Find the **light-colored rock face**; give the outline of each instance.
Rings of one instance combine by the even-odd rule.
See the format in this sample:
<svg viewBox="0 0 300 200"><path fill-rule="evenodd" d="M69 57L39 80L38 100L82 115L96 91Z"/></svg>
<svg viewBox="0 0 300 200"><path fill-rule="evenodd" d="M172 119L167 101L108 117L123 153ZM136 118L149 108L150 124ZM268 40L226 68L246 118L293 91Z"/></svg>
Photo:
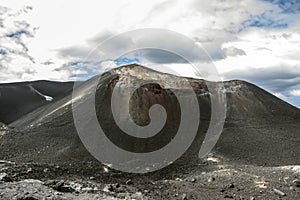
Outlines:
<svg viewBox="0 0 300 200"><path fill-rule="evenodd" d="M190 79L173 75L165 73L158 72L148 68L136 65L133 65L129 67L122 67L118 68L111 72L112 73L118 74L120 77L118 82L119 86L129 87L136 86L135 84L137 84L139 80L140 81L142 82L149 81L153 83L157 83L161 85L162 88L167 89L189 89L191 86L188 81ZM199 82L205 82L202 80L196 80Z"/></svg>
<svg viewBox="0 0 300 200"><path fill-rule="evenodd" d="M200 96L211 95L212 91L208 91L206 84L209 82L202 79L195 79L177 76L173 75L152 70L142 66L136 65L128 66L117 68L109 73L116 74L120 77L119 78L117 86L120 87L134 87L140 82L146 82L148 81L152 83L156 83L160 85L164 89L179 89L183 90L192 88L198 92L196 93ZM215 82L212 88L218 93L229 94L233 94L238 93L246 87L243 81L228 81L221 83Z"/></svg>

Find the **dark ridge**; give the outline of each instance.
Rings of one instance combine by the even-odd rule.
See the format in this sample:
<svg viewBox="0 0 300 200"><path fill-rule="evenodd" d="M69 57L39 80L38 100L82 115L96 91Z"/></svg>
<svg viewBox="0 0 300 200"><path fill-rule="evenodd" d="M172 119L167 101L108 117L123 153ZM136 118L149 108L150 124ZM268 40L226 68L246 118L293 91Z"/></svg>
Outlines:
<svg viewBox="0 0 300 200"><path fill-rule="evenodd" d="M31 82L26 82L10 83L0 84L0 121L6 124L12 123L14 121L36 109L41 106L52 103L52 101L47 101L41 94L52 97L54 102L58 100L72 91L73 86L73 82L63 82L41 81L35 81Z"/></svg>

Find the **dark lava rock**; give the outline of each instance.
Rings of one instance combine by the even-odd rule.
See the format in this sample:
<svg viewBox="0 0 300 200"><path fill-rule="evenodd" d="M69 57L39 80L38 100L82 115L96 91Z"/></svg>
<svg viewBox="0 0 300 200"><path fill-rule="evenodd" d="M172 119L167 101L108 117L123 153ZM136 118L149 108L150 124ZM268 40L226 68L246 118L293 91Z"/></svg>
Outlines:
<svg viewBox="0 0 300 200"><path fill-rule="evenodd" d="M56 181L52 188L58 191L61 191L61 189L64 185L64 181L58 181L57 183Z"/></svg>
<svg viewBox="0 0 300 200"><path fill-rule="evenodd" d="M64 181L50 180L52 181L48 181L43 184L45 185L52 188L53 189L59 192L67 192L72 193L77 191L76 189L69 185L67 185Z"/></svg>
<svg viewBox="0 0 300 200"><path fill-rule="evenodd" d="M226 191L223 187L220 191L222 193L224 193Z"/></svg>
<svg viewBox="0 0 300 200"><path fill-rule="evenodd" d="M233 199L233 196L231 195L226 194L224 197L225 198Z"/></svg>
<svg viewBox="0 0 300 200"><path fill-rule="evenodd" d="M293 182L293 184L294 186L299 188L300 186L300 180L299 179L295 179Z"/></svg>
<svg viewBox="0 0 300 200"><path fill-rule="evenodd" d="M187 182L196 183L197 180L194 178L190 178L186 179Z"/></svg>
<svg viewBox="0 0 300 200"><path fill-rule="evenodd" d="M0 181L7 182L11 182L12 180L8 174L4 173L0 173Z"/></svg>

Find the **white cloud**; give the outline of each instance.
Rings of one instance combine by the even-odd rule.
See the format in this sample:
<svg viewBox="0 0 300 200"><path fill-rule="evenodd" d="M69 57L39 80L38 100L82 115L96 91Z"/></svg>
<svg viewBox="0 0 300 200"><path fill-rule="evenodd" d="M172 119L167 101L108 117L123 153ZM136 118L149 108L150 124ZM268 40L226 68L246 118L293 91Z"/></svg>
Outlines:
<svg viewBox="0 0 300 200"><path fill-rule="evenodd" d="M255 70L276 69L280 68L289 70L294 69L299 70L300 62L300 14L296 12L292 14L281 9L290 9L281 7L266 1L254 0L231 0L227 1L219 0L189 0L185 1L173 0L154 0L150 1L142 0L130 0L126 1L114 0L107 1L101 0L87 0L83 2L79 1L67 0L62 1L58 0L49 1L31 0L26 1L12 0L3 0L1 4L10 8L14 14L19 11L23 12L21 19L31 25L30 33L35 38L29 37L23 38L24 46L18 41L13 42L2 38L0 46L5 46L10 49L14 49L17 54L5 58L0 52L1 63L0 82L29 80L38 79L69 80L74 74L74 69L66 63L84 61L89 52L100 42L115 34L139 28L164 28L181 33L191 38L204 47L214 60L219 72L225 77L231 77L227 75L243 69L245 73ZM150 61L155 61L164 66L170 66L186 76L193 76L195 72L185 64L180 62L168 64L162 58L152 53L152 59L147 58L147 64L151 65ZM111 48L111 52L122 49L122 45L132 45L133 49L138 43L127 38L121 41L117 41ZM9 25L0 31L1 36L11 32L15 32L14 26ZM114 68L110 53L106 52L106 59L99 67L105 67L104 63L108 62ZM298 86L294 85L293 88L289 87L287 92L297 97ZM172 46L192 52L174 41ZM22 9L29 4L34 9L27 13ZM163 38L148 38L158 43L164 42ZM32 32L34 27L38 27L37 32ZM152 63L153 67L158 67L157 63ZM88 73L84 68L81 73ZM6 15L2 18L8 19ZM294 79L289 81L295 83Z"/></svg>
<svg viewBox="0 0 300 200"><path fill-rule="evenodd" d="M297 58L295 55L300 53L300 32L296 30L292 29L284 29L280 30L270 29L264 29L252 28L238 35L238 40L234 41L230 41L223 44L223 47L233 46L244 51L248 56L229 57L225 59L216 61L215 63L221 73L224 73L239 69L251 70L253 68L260 68L273 67L283 65L295 66L300 64L300 58Z"/></svg>
<svg viewBox="0 0 300 200"><path fill-rule="evenodd" d="M236 47L231 46L227 48L223 48L224 51L227 57L231 57L240 56L246 55L245 51L241 49L236 48Z"/></svg>
<svg viewBox="0 0 300 200"><path fill-rule="evenodd" d="M31 41L29 45L30 54L35 58L38 63L43 63L51 58L56 67L63 64L68 61L69 57L57 57L56 50L65 48L76 45L84 45L87 39L92 38L100 32L104 32L111 31L115 33L122 32L138 28L152 27L161 28L165 28L185 34L201 42L213 57L223 58L221 46L224 42L234 40L236 37L226 31L228 30L239 29L240 23L252 15L256 15L271 7L270 4L251 0L241 1L237 0L225 1L216 0L210 1L198 1L194 0L182 1L170 0L161 2L157 0L153 1L147 1L133 0L124 2L119 0L103 1L98 1L88 0L83 3L69 0L63 1L56 0L43 2L36 0L31 0L26 3L33 6L33 11L25 17L34 27L39 27L34 40ZM15 0L5 1L5 4L13 8L20 7L25 4ZM86 52L78 48L77 53L82 56Z"/></svg>
<svg viewBox="0 0 300 200"><path fill-rule="evenodd" d="M299 98L300 94L300 89L296 90L293 90L290 92L292 96L298 96Z"/></svg>

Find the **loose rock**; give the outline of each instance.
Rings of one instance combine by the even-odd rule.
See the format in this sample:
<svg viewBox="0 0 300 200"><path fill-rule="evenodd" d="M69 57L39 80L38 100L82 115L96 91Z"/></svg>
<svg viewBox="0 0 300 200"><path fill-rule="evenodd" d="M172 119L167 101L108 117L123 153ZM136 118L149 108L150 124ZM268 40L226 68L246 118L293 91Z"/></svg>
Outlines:
<svg viewBox="0 0 300 200"><path fill-rule="evenodd" d="M279 190L274 188L273 191L278 195L282 196L286 196L287 195L283 192Z"/></svg>
<svg viewBox="0 0 300 200"><path fill-rule="evenodd" d="M126 185L133 185L133 181L131 180L127 180L126 183Z"/></svg>
<svg viewBox="0 0 300 200"><path fill-rule="evenodd" d="M214 177L210 177L208 180L209 183L215 181L215 178Z"/></svg>
<svg viewBox="0 0 300 200"><path fill-rule="evenodd" d="M226 194L224 197L225 198L233 199L233 196L231 195Z"/></svg>
<svg viewBox="0 0 300 200"><path fill-rule="evenodd" d="M300 180L299 179L295 179L293 182L293 185L296 187L300 188Z"/></svg>
<svg viewBox="0 0 300 200"><path fill-rule="evenodd" d="M11 182L12 180L9 176L8 174L4 173L0 173L0 181L7 182Z"/></svg>

